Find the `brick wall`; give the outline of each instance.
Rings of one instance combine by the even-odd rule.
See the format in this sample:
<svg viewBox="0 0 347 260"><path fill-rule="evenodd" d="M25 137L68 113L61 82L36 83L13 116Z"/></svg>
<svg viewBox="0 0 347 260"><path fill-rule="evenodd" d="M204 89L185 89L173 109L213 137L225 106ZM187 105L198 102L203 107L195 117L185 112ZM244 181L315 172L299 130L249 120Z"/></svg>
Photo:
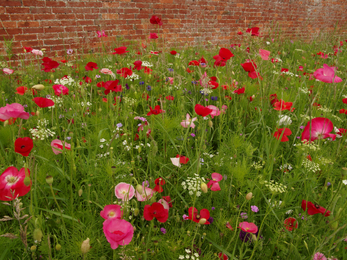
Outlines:
<svg viewBox="0 0 347 260"><path fill-rule="evenodd" d="M285 36L295 37L307 37L314 36L322 30L332 30L338 21L339 27L346 32L347 12L347 0L341 0L117 0L56 0L0 0L0 55L5 55L4 38L13 40L13 54L23 53L23 47L28 46L39 49L46 48L46 56L54 55L63 56L66 49L79 49L83 46L87 50L100 46L101 42L96 33L97 30L104 30L109 37L102 39L107 42L114 42L121 37L125 39L134 40L147 39L150 32L159 32L159 37L167 43L175 44L203 44L210 40L212 43L229 44L239 29L244 31L249 25L261 27L265 30L277 23ZM148 23L152 14L162 18L163 26L158 30L156 26Z"/></svg>

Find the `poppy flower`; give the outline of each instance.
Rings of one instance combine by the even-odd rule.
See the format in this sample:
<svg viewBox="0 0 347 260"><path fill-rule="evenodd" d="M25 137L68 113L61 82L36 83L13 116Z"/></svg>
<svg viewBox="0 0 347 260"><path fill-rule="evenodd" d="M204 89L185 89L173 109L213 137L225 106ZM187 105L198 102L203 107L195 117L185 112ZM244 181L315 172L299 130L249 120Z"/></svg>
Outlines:
<svg viewBox="0 0 347 260"><path fill-rule="evenodd" d="M21 86L15 89L18 91L14 94L24 95L28 89L26 86Z"/></svg>
<svg viewBox="0 0 347 260"><path fill-rule="evenodd" d="M284 224L285 228L289 231L293 231L291 230L298 228L298 223L296 219L294 218L290 217L284 220Z"/></svg>
<svg viewBox="0 0 347 260"><path fill-rule="evenodd" d="M150 33L149 38L150 39L157 39L158 37L157 33Z"/></svg>
<svg viewBox="0 0 347 260"><path fill-rule="evenodd" d="M17 118L28 119L30 115L29 114L29 113L24 111L24 107L21 104L17 103L13 103L11 104L6 104L6 106L0 108L0 120L6 121L7 120L11 118Z"/></svg>
<svg viewBox="0 0 347 260"><path fill-rule="evenodd" d="M97 64L97 63L92 62L88 62L86 66L85 67L86 70L89 71L93 71L94 69L98 69Z"/></svg>
<svg viewBox="0 0 347 260"><path fill-rule="evenodd" d="M208 210L206 209L201 209L199 214L198 211L195 207L190 207L188 210L189 215L188 219L194 221L194 222L207 225L211 223L207 220L210 218L210 214Z"/></svg>
<svg viewBox="0 0 347 260"><path fill-rule="evenodd" d="M99 71L99 72L103 74L110 75L111 75L112 78L115 78L116 77L114 73L109 69L105 68L104 68Z"/></svg>
<svg viewBox="0 0 347 260"><path fill-rule="evenodd" d="M144 210L143 216L147 221L151 221L154 218L156 218L159 222L164 223L167 221L169 213L170 212L166 209L164 207L161 203L155 202L151 205L145 205Z"/></svg>
<svg viewBox="0 0 347 260"><path fill-rule="evenodd" d="M139 71L140 69L141 71L142 67L141 64L142 66L142 61L138 60L140 61L135 61L133 64L135 65L133 69L135 70L135 69Z"/></svg>
<svg viewBox="0 0 347 260"><path fill-rule="evenodd" d="M152 197L155 193L156 192L152 189L147 187L143 187L143 192L141 193L139 193L136 189L135 194L135 195L138 201L146 201L152 198Z"/></svg>
<svg viewBox="0 0 347 260"><path fill-rule="evenodd" d="M193 122L197 120L197 117L195 117L191 119L190 115L187 112L186 116L186 120L184 120L181 122L181 126L185 128L192 127L190 128L195 128L195 124Z"/></svg>
<svg viewBox="0 0 347 260"><path fill-rule="evenodd" d="M4 68L3 71L5 74L10 75L15 71L13 70L8 68Z"/></svg>
<svg viewBox="0 0 347 260"><path fill-rule="evenodd" d="M333 124L328 118L324 118L318 117L319 118L315 118L308 122L301 136L301 137L302 142L304 140L313 141L318 139L322 139L331 138L334 140L336 139L336 135L334 134L330 134L330 132L334 129ZM312 126L311 124L310 122L312 122Z"/></svg>
<svg viewBox="0 0 347 260"><path fill-rule="evenodd" d="M147 74L151 74L153 70L147 67L144 67L144 73Z"/></svg>
<svg viewBox="0 0 347 260"><path fill-rule="evenodd" d="M53 153L57 155L58 154L62 153L63 149L71 150L69 149L71 149L71 145L65 142L64 143L60 140L58 139L54 139L53 141L52 139L51 145Z"/></svg>
<svg viewBox="0 0 347 260"><path fill-rule="evenodd" d="M295 108L291 108L291 107L293 103L291 102L286 102L282 100L280 100L276 102L273 105L274 109L278 111L280 111L287 110L292 112L294 109Z"/></svg>
<svg viewBox="0 0 347 260"><path fill-rule="evenodd" d="M302 202L301 206L304 211L306 211L307 208L307 213L310 215L321 214L326 217L329 216L331 212L322 207L317 204L313 204L312 202L304 200L302 200Z"/></svg>
<svg viewBox="0 0 347 260"><path fill-rule="evenodd" d="M173 101L174 99L174 97L169 95L169 96L164 97L168 100Z"/></svg>
<svg viewBox="0 0 347 260"><path fill-rule="evenodd" d="M162 19L158 17L153 15L150 19L150 23L152 24L156 24L161 25L163 24L161 20Z"/></svg>
<svg viewBox="0 0 347 260"><path fill-rule="evenodd" d="M101 86L105 88L105 92L104 90L105 95L108 95L111 91L114 92L120 92L122 91L122 87L123 86L119 85L118 86L119 80L114 80L116 81L112 81L102 82Z"/></svg>
<svg viewBox="0 0 347 260"><path fill-rule="evenodd" d="M336 68L334 67L330 67L326 64L323 64L323 68L317 69L313 74L316 79L323 82L328 83L337 83L342 82L342 79L336 76Z"/></svg>
<svg viewBox="0 0 347 260"><path fill-rule="evenodd" d="M169 53L172 55L176 55L178 53L174 50L173 50Z"/></svg>
<svg viewBox="0 0 347 260"><path fill-rule="evenodd" d="M132 70L131 70L128 68L122 68L121 70L117 70L117 74L121 74L119 75L125 78L127 78L127 77L132 75L133 74Z"/></svg>
<svg viewBox="0 0 347 260"><path fill-rule="evenodd" d="M62 95L68 95L69 91L69 89L63 85L53 85L52 87L55 93L55 95L59 96Z"/></svg>
<svg viewBox="0 0 347 260"><path fill-rule="evenodd" d="M169 204L169 208L172 208L173 206L171 202L171 197L169 196L163 196L162 199L163 199Z"/></svg>
<svg viewBox="0 0 347 260"><path fill-rule="evenodd" d="M103 37L107 37L107 35L106 35L104 30L101 31L103 32L97 31L97 33L99 38Z"/></svg>
<svg viewBox="0 0 347 260"><path fill-rule="evenodd" d="M268 60L270 55L270 51L265 50L263 49L259 49L259 53L262 59L264 60Z"/></svg>
<svg viewBox="0 0 347 260"><path fill-rule="evenodd" d="M226 222L226 227L231 230L233 231L234 230L232 226L231 226L229 222Z"/></svg>
<svg viewBox="0 0 347 260"><path fill-rule="evenodd" d="M203 117L205 117L213 112L213 110L207 107L205 107L199 104L196 104L194 109L197 114Z"/></svg>
<svg viewBox="0 0 347 260"><path fill-rule="evenodd" d="M82 79L87 83L91 83L92 81L93 80L89 77L87 76L82 77Z"/></svg>
<svg viewBox="0 0 347 260"><path fill-rule="evenodd" d="M256 233L258 232L258 228L254 223L250 222L251 223L247 222L241 222L239 225L239 229L240 227L242 231L255 234Z"/></svg>
<svg viewBox="0 0 347 260"><path fill-rule="evenodd" d="M222 180L223 178L223 176L221 174L217 173L212 173L212 179L207 183L207 187L210 188L211 188L212 191L217 191L221 190L218 182Z"/></svg>
<svg viewBox="0 0 347 260"><path fill-rule="evenodd" d="M339 112L341 114L347 114L347 110L345 109L340 109Z"/></svg>
<svg viewBox="0 0 347 260"><path fill-rule="evenodd" d="M6 169L0 176L0 200L3 201L10 201L18 197L24 196L25 195L30 191L31 187L31 180L29 185L27 187L24 183L24 180L26 176L26 171L28 175L27 177L31 176L30 175L30 171L29 169L21 168L19 172L16 167L12 166Z"/></svg>
<svg viewBox="0 0 347 260"><path fill-rule="evenodd" d="M126 53L130 51L126 51L127 47L123 46L121 47L113 49L116 51L111 54L117 54L121 55Z"/></svg>
<svg viewBox="0 0 347 260"><path fill-rule="evenodd" d="M347 134L347 129L342 128L338 128L337 136L338 134L341 138L343 134L345 137Z"/></svg>
<svg viewBox="0 0 347 260"><path fill-rule="evenodd" d="M199 62L197 60L193 60L189 62L188 66L199 66Z"/></svg>
<svg viewBox="0 0 347 260"><path fill-rule="evenodd" d="M215 116L219 116L220 115L220 111L219 108L213 105L209 105L206 107L212 110L212 113L211 111L210 115L212 118L212 120Z"/></svg>
<svg viewBox="0 0 347 260"><path fill-rule="evenodd" d="M176 159L177 158L181 159L179 160L180 164L187 164L188 163L190 159L189 158L182 155L176 155Z"/></svg>
<svg viewBox="0 0 347 260"><path fill-rule="evenodd" d="M53 105L55 104L53 100L46 98L40 97L36 97L32 99L40 108L55 106Z"/></svg>
<svg viewBox="0 0 347 260"><path fill-rule="evenodd" d="M24 52L29 53L34 49L30 47L23 47L24 51Z"/></svg>
<svg viewBox="0 0 347 260"><path fill-rule="evenodd" d="M115 186L115 196L123 201L125 201L129 200L133 198L135 194L135 190L133 186L129 184L122 182Z"/></svg>
<svg viewBox="0 0 347 260"><path fill-rule="evenodd" d="M246 31L246 32L251 34L251 36L259 36L259 27L251 27L253 28L248 28Z"/></svg>
<svg viewBox="0 0 347 260"><path fill-rule="evenodd" d="M220 84L215 81L212 80L208 82L208 86L212 89L214 89L218 88L219 85Z"/></svg>
<svg viewBox="0 0 347 260"><path fill-rule="evenodd" d="M25 137L23 138L18 138L16 139L14 144L15 146L15 152L20 154L23 156L27 157L30 153L33 147L33 140L29 137Z"/></svg>
<svg viewBox="0 0 347 260"><path fill-rule="evenodd" d="M243 88L238 89L233 92L234 93L239 95L245 93L245 87L241 87Z"/></svg>
<svg viewBox="0 0 347 260"><path fill-rule="evenodd" d="M164 191L162 187L166 183L164 179L160 178L157 178L155 181L155 188L154 186L153 190L159 193L163 192Z"/></svg>
<svg viewBox="0 0 347 260"><path fill-rule="evenodd" d="M151 105L150 108L150 112L147 113L147 116L153 115L157 115L165 112L165 110L160 109L160 105L156 105L154 109L152 109Z"/></svg>
<svg viewBox="0 0 347 260"><path fill-rule="evenodd" d="M222 260L228 260L229 259L227 255L226 255L221 252L219 253L218 254L218 258Z"/></svg>
<svg viewBox="0 0 347 260"><path fill-rule="evenodd" d="M102 211L100 212L100 216L106 220L106 219L113 218L121 219L123 214L123 212L120 205L116 205L112 204L113 205L106 205Z"/></svg>
<svg viewBox="0 0 347 260"><path fill-rule="evenodd" d="M237 34L239 35L243 35L243 32L242 31L238 31Z"/></svg>
<svg viewBox="0 0 347 260"><path fill-rule="evenodd" d="M134 227L127 221L123 219L111 218L109 218L103 222L103 229L105 236L107 240L110 244L112 249L117 249L119 245L128 245L132 240L134 232Z"/></svg>
<svg viewBox="0 0 347 260"><path fill-rule="evenodd" d="M342 102L345 104L347 104L347 98L342 99Z"/></svg>
<svg viewBox="0 0 347 260"><path fill-rule="evenodd" d="M50 59L51 58L45 57L41 60L44 62L40 65L43 65L44 67L43 71L48 72L53 72L51 71L59 66L59 63Z"/></svg>
<svg viewBox="0 0 347 260"><path fill-rule="evenodd" d="M274 136L278 141L281 136L282 136L281 140L279 141L284 142L290 141L289 140L287 136L289 136L293 133L292 132L289 128L282 128L280 129L276 129L278 130L274 133L273 137ZM282 134L283 132L283 136Z"/></svg>

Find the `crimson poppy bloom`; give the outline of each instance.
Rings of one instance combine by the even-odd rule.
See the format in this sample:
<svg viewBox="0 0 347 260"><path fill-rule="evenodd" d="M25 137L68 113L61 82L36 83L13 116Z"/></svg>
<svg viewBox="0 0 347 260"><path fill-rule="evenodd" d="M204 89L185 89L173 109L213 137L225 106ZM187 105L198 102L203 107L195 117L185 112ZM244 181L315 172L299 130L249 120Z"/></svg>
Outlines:
<svg viewBox="0 0 347 260"><path fill-rule="evenodd" d="M212 80L208 82L209 87L211 87L211 89L215 89L218 88L219 85L220 84L215 81Z"/></svg>
<svg viewBox="0 0 347 260"><path fill-rule="evenodd" d="M293 103L291 102L286 102L280 99L279 101L274 103L273 106L275 110L279 111L288 110L292 112L295 108L291 108L291 107Z"/></svg>
<svg viewBox="0 0 347 260"><path fill-rule="evenodd" d="M341 114L347 114L347 110L343 109L340 109L339 112Z"/></svg>
<svg viewBox="0 0 347 260"><path fill-rule="evenodd" d="M347 98L342 99L342 102L345 104L347 104Z"/></svg>
<svg viewBox="0 0 347 260"><path fill-rule="evenodd" d="M203 224L207 225L211 223L207 220L210 218L210 214L208 210L206 209L201 209L199 214L198 211L195 207L190 207L188 210L189 215L188 219L189 219L197 223Z"/></svg>
<svg viewBox="0 0 347 260"><path fill-rule="evenodd" d="M180 158L180 164L187 164L188 163L190 159L189 158L182 155L176 155L176 158Z"/></svg>
<svg viewBox="0 0 347 260"><path fill-rule="evenodd" d="M164 97L168 100L173 101L174 99L174 97L169 95L169 96Z"/></svg>
<svg viewBox="0 0 347 260"><path fill-rule="evenodd" d="M308 122L301 136L301 141L305 140L312 141L319 139L332 138L333 140L337 139L335 134L330 134L330 133L334 128L333 124L328 118L324 118L318 117L319 118L315 118Z"/></svg>
<svg viewBox="0 0 347 260"><path fill-rule="evenodd" d="M346 136L347 134L347 129L342 128L338 128L339 132L337 132L337 135L342 136L342 135Z"/></svg>
<svg viewBox="0 0 347 260"><path fill-rule="evenodd" d="M277 94L275 93L276 94L271 94L270 97L270 101L271 105L272 105L280 100L277 99Z"/></svg>
<svg viewBox="0 0 347 260"><path fill-rule="evenodd" d="M131 70L128 68L122 68L121 70L117 70L117 74L121 75L120 76L125 78L132 75L133 74L132 70Z"/></svg>
<svg viewBox="0 0 347 260"><path fill-rule="evenodd" d="M166 183L164 179L160 178L157 178L155 181L155 187L152 189L159 193L163 192L164 191L162 187Z"/></svg>
<svg viewBox="0 0 347 260"><path fill-rule="evenodd" d="M284 220L284 224L285 228L289 231L293 231L291 230L298 228L298 223L296 219L294 218L290 217Z"/></svg>
<svg viewBox="0 0 347 260"><path fill-rule="evenodd" d="M226 255L221 252L219 253L218 254L218 258L224 260L228 260L229 259L227 255Z"/></svg>
<svg viewBox="0 0 347 260"><path fill-rule="evenodd" d="M306 211L306 209L308 209L307 212L309 215L321 214L326 217L329 216L331 212L322 207L317 204L313 204L312 202L304 200L302 200L302 204L301 206L304 211Z"/></svg>
<svg viewBox="0 0 347 260"><path fill-rule="evenodd" d="M46 72L52 72L53 69L58 67L59 65L59 63L50 59L51 58L45 57L41 60L44 62L40 65L42 65L46 68L42 69L42 70Z"/></svg>
<svg viewBox="0 0 347 260"><path fill-rule="evenodd" d="M98 69L97 64L97 63L92 62L88 62L86 66L85 67L86 70L89 71L93 71L94 69Z"/></svg>
<svg viewBox="0 0 347 260"><path fill-rule="evenodd" d="M104 93L106 94L104 95L108 95L111 91L114 92L120 92L122 91L122 87L123 86L119 85L118 86L119 80L114 80L116 81L108 81L102 84L102 87L106 88L105 89Z"/></svg>
<svg viewBox="0 0 347 260"><path fill-rule="evenodd" d="M171 202L171 197L169 196L163 196L162 199L163 199L169 204L169 208L172 208L173 206Z"/></svg>
<svg viewBox="0 0 347 260"><path fill-rule="evenodd" d="M209 180L208 184L207 185L208 188L211 188L212 191L217 191L221 190L219 184L219 180L220 182L223 178L223 176L221 174L217 173L212 173L212 180Z"/></svg>
<svg viewBox="0 0 347 260"><path fill-rule="evenodd" d="M158 37L157 33L150 33L149 38L150 39L157 39Z"/></svg>
<svg viewBox="0 0 347 260"><path fill-rule="evenodd" d="M26 86L21 86L15 89L18 91L14 94L24 95L28 89Z"/></svg>
<svg viewBox="0 0 347 260"><path fill-rule="evenodd" d="M164 207L161 203L155 202L151 205L145 205L144 210L143 216L147 221L151 221L154 218L156 218L159 222L164 223L167 221L169 213L170 212L166 209Z"/></svg>
<svg viewBox="0 0 347 260"><path fill-rule="evenodd" d="M173 50L169 53L172 55L176 55L178 53L174 50Z"/></svg>
<svg viewBox="0 0 347 260"><path fill-rule="evenodd" d="M274 136L278 141L281 136L282 135L281 142L285 142L289 141L288 137L286 136L290 136L292 133L290 129L288 128L282 128L280 129L276 129L278 130L274 133L273 137ZM283 135L281 134L283 133Z"/></svg>
<svg viewBox="0 0 347 260"><path fill-rule="evenodd" d="M160 107L160 105L156 105L154 109L152 109L151 105L150 108L150 112L147 113L147 116L153 115L157 115L165 112L165 110L162 110Z"/></svg>
<svg viewBox="0 0 347 260"><path fill-rule="evenodd" d="M161 25L163 24L161 20L162 19L158 17L153 15L150 19L150 23L152 24L156 24Z"/></svg>
<svg viewBox="0 0 347 260"><path fill-rule="evenodd" d="M92 81L92 79L90 77L86 76L85 75L82 79L87 83L91 83Z"/></svg>
<svg viewBox="0 0 347 260"><path fill-rule="evenodd" d="M251 36L259 36L259 27L251 27L253 28L249 28L245 31L248 33L251 33Z"/></svg>
<svg viewBox="0 0 347 260"><path fill-rule="evenodd" d="M111 54L117 54L121 55L126 53L130 51L126 51L127 47L123 46L121 47L113 49L116 51Z"/></svg>
<svg viewBox="0 0 347 260"><path fill-rule="evenodd" d="M151 73L153 70L147 67L144 67L144 73L147 74L151 74Z"/></svg>
<svg viewBox="0 0 347 260"><path fill-rule="evenodd" d="M32 99L40 108L55 106L53 105L55 104L53 100L46 98L40 97L36 97Z"/></svg>
<svg viewBox="0 0 347 260"><path fill-rule="evenodd" d="M15 152L20 154L23 156L27 157L30 153L33 147L33 140L29 137L25 137L23 138L18 138L16 139L14 144L15 146Z"/></svg>
<svg viewBox="0 0 347 260"><path fill-rule="evenodd" d="M34 49L30 47L23 47L24 51L24 52L29 53Z"/></svg>
<svg viewBox="0 0 347 260"><path fill-rule="evenodd" d="M133 64L135 65L133 69L135 70L135 69L139 71L140 69L141 71L142 67L141 64L142 66L142 61L138 60L140 61L135 61Z"/></svg>
<svg viewBox="0 0 347 260"><path fill-rule="evenodd" d="M194 109L197 114L203 117L205 117L213 112L213 110L207 107L205 107L199 104L196 104Z"/></svg>
<svg viewBox="0 0 347 260"><path fill-rule="evenodd" d="M234 93L239 95L245 93L245 87L241 87L243 88L238 89L233 92Z"/></svg>
<svg viewBox="0 0 347 260"><path fill-rule="evenodd" d="M191 66L199 66L199 62L195 60L191 60L193 61L190 61L188 65Z"/></svg>

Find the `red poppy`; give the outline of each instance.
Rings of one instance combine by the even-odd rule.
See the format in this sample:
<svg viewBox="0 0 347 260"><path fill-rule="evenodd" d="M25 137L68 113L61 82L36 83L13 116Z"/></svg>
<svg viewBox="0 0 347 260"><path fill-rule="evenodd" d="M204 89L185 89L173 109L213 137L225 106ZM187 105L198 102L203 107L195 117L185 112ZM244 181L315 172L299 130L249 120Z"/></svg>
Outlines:
<svg viewBox="0 0 347 260"><path fill-rule="evenodd" d="M169 204L169 208L172 208L173 206L171 202L171 200L170 196L163 196L162 199L163 199Z"/></svg>
<svg viewBox="0 0 347 260"><path fill-rule="evenodd" d="M146 93L143 93L142 96L143 99L146 99L147 102L150 97L147 93Z"/></svg>
<svg viewBox="0 0 347 260"><path fill-rule="evenodd" d="M307 212L309 215L321 214L326 217L329 216L331 212L322 207L317 204L313 204L312 202L304 200L302 200L302 204L301 206L304 211L306 211L306 209L308 209Z"/></svg>
<svg viewBox="0 0 347 260"><path fill-rule="evenodd" d="M33 147L33 140L29 137L25 137L23 138L18 138L16 139L14 144L15 146L15 152L20 154L23 156L27 157L30 153Z"/></svg>
<svg viewBox="0 0 347 260"><path fill-rule="evenodd" d="M232 97L227 95L226 94L225 99L228 99L230 102L232 99Z"/></svg>
<svg viewBox="0 0 347 260"><path fill-rule="evenodd" d="M59 65L59 63L50 59L51 58L45 57L41 60L44 62L40 65L42 65L46 68L42 69L42 70L46 72L52 72L53 69L58 67Z"/></svg>
<svg viewBox="0 0 347 260"><path fill-rule="evenodd" d="M18 91L14 94L24 95L28 89L26 86L21 86L15 89Z"/></svg>
<svg viewBox="0 0 347 260"><path fill-rule="evenodd" d="M74 119L73 118L71 119L67 119L67 121L70 125L70 123L73 124L74 124Z"/></svg>
<svg viewBox="0 0 347 260"><path fill-rule="evenodd" d="M176 155L176 158L180 158L180 164L187 164L189 160L189 158L184 156L178 155Z"/></svg>
<svg viewBox="0 0 347 260"><path fill-rule="evenodd" d="M151 74L151 73L153 70L147 67L144 67L144 73L147 74Z"/></svg>
<svg viewBox="0 0 347 260"><path fill-rule="evenodd" d="M117 74L121 74L119 75L125 78L132 75L133 74L132 70L131 70L128 68L122 68L121 70L117 70Z"/></svg>
<svg viewBox="0 0 347 260"><path fill-rule="evenodd" d="M226 225L227 228L233 231L234 230L232 226L231 226L229 222L227 222Z"/></svg>
<svg viewBox="0 0 347 260"><path fill-rule="evenodd" d="M272 105L280 100L277 99L277 94L271 94L270 97L270 101L271 105Z"/></svg>
<svg viewBox="0 0 347 260"><path fill-rule="evenodd" d="M105 89L104 93L106 94L104 95L108 95L111 91L114 92L120 92L122 91L122 87L123 86L119 85L118 86L119 80L114 80L116 81L108 81L103 84L103 86Z"/></svg>
<svg viewBox="0 0 347 260"><path fill-rule="evenodd" d="M149 38L150 39L157 39L158 37L157 33L150 33Z"/></svg>
<svg viewBox="0 0 347 260"><path fill-rule="evenodd" d="M67 60L61 60L62 63L67 63Z"/></svg>
<svg viewBox="0 0 347 260"><path fill-rule="evenodd" d="M201 64L202 63L207 64L207 62L204 58L203 56L197 61ZM216 81L216 80L215 79L215 81Z"/></svg>
<svg viewBox="0 0 347 260"><path fill-rule="evenodd" d="M191 73L195 71L189 69L188 67L186 70L188 73Z"/></svg>
<svg viewBox="0 0 347 260"><path fill-rule="evenodd" d="M245 87L241 87L243 88L238 89L233 92L234 93L239 95L245 93Z"/></svg>
<svg viewBox="0 0 347 260"><path fill-rule="evenodd" d="M91 83L92 81L92 79L90 77L86 76L85 76L81 79L85 80L86 83Z"/></svg>
<svg viewBox="0 0 347 260"><path fill-rule="evenodd" d="M250 53L250 47L247 47L246 50L247 53Z"/></svg>
<svg viewBox="0 0 347 260"><path fill-rule="evenodd" d="M23 47L24 51L24 52L29 53L34 49L30 47Z"/></svg>
<svg viewBox="0 0 347 260"><path fill-rule="evenodd" d="M156 24L161 25L163 24L161 20L162 19L158 17L153 15L150 19L150 23L152 24Z"/></svg>
<svg viewBox="0 0 347 260"><path fill-rule="evenodd" d="M55 106L53 105L55 104L53 100L46 98L40 97L36 97L32 99L40 108Z"/></svg>
<svg viewBox="0 0 347 260"><path fill-rule="evenodd" d="M294 109L295 108L291 108L291 107L293 103L291 102L286 102L282 100L280 100L276 102L273 105L274 109L279 111L288 110L292 112Z"/></svg>
<svg viewBox="0 0 347 260"><path fill-rule="evenodd" d="M142 66L142 61L138 60L140 61L135 61L133 64L135 65L133 69L135 70L135 69L139 71L140 69L141 71L142 67L141 64Z"/></svg>
<svg viewBox="0 0 347 260"><path fill-rule="evenodd" d="M208 210L206 209L201 209L199 214L198 211L195 207L190 207L188 210L189 215L188 219L189 219L197 223L198 223L202 220L201 219L205 219L206 221L207 222L203 223L204 221L201 222L201 224L204 224L206 225L211 223L207 220L210 218L210 214Z"/></svg>
<svg viewBox="0 0 347 260"><path fill-rule="evenodd" d="M213 110L207 107L205 107L199 104L196 104L194 110L195 108L195 112L199 115L203 117L207 116L208 115L213 112Z"/></svg>
<svg viewBox="0 0 347 260"><path fill-rule="evenodd" d="M238 31L237 33L238 35L242 35L244 34L240 31Z"/></svg>
<svg viewBox="0 0 347 260"><path fill-rule="evenodd" d="M340 109L339 112L341 114L347 114L347 110L343 109Z"/></svg>
<svg viewBox="0 0 347 260"><path fill-rule="evenodd" d="M227 255L226 255L221 252L219 253L218 254L219 259L226 260L228 260L229 259Z"/></svg>
<svg viewBox="0 0 347 260"><path fill-rule="evenodd" d="M176 55L178 53L174 50L173 50L169 53L172 55Z"/></svg>
<svg viewBox="0 0 347 260"><path fill-rule="evenodd" d="M342 136L342 135L346 136L347 134L347 129L342 128L338 128L339 132L337 132L337 135Z"/></svg>
<svg viewBox="0 0 347 260"><path fill-rule="evenodd" d="M166 209L164 207L161 203L155 202L151 205L145 205L144 210L143 216L147 221L151 221L154 218L156 218L159 222L164 223L167 221L169 213L170 212Z"/></svg>
<svg viewBox="0 0 347 260"><path fill-rule="evenodd" d="M199 66L199 62L195 60L191 60L193 61L190 61L188 65L191 66L189 65L194 66Z"/></svg>
<svg viewBox="0 0 347 260"><path fill-rule="evenodd" d="M294 218L290 217L284 220L284 224L285 228L289 231L293 231L291 230L298 228L298 223L296 219Z"/></svg>
<svg viewBox="0 0 347 260"><path fill-rule="evenodd" d="M347 104L347 98L342 99L342 102L345 104Z"/></svg>
<svg viewBox="0 0 347 260"><path fill-rule="evenodd" d="M285 142L289 141L288 137L286 136L290 136L292 133L290 129L288 128L280 128L282 129L277 129L277 130L274 134L274 136L278 141L281 136L282 135L281 142ZM283 133L283 135L281 134Z"/></svg>
<svg viewBox="0 0 347 260"><path fill-rule="evenodd" d="M111 54L117 54L121 55L126 53L130 51L126 51L127 47L123 46L121 47L113 49L116 51Z"/></svg>
<svg viewBox="0 0 347 260"><path fill-rule="evenodd" d="M164 97L168 100L173 101L174 99L174 97L169 95L169 96Z"/></svg>
<svg viewBox="0 0 347 260"><path fill-rule="evenodd" d="M147 113L147 116L153 115L157 115L166 112L160 108L160 105L156 105L154 109L152 109L151 105L150 108L150 112Z"/></svg>
<svg viewBox="0 0 347 260"><path fill-rule="evenodd" d="M248 33L251 33L251 36L259 36L259 27L251 27L253 28L249 28L245 31Z"/></svg>
<svg viewBox="0 0 347 260"><path fill-rule="evenodd" d="M86 70L89 71L93 71L94 69L98 69L97 64L97 63L92 62L88 62L86 66L85 67Z"/></svg>
<svg viewBox="0 0 347 260"><path fill-rule="evenodd" d="M219 84L215 81L212 80L208 82L209 87L211 87L211 89L215 89L218 88Z"/></svg>
<svg viewBox="0 0 347 260"><path fill-rule="evenodd" d="M152 189L159 193L163 192L164 191L162 187L162 185L166 185L164 184L166 183L164 179L161 178L157 178L155 181L155 187Z"/></svg>

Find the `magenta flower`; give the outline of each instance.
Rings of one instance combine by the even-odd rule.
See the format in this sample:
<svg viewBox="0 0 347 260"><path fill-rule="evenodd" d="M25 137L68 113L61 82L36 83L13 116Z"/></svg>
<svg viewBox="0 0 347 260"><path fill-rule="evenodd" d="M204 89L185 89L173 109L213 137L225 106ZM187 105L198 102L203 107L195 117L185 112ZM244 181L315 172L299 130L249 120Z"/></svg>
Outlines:
<svg viewBox="0 0 347 260"><path fill-rule="evenodd" d="M71 148L71 145L65 142L64 143L60 140L59 139L55 139L51 142L51 146L54 153L54 154L58 155L56 154L63 153L61 152L65 149L64 148L68 150L72 149Z"/></svg>
<svg viewBox="0 0 347 260"><path fill-rule="evenodd" d="M197 120L197 117L195 117L191 119L190 115L187 112L186 116L186 120L184 120L181 122L181 126L185 128L192 127L190 128L195 128L195 124L193 122Z"/></svg>
<svg viewBox="0 0 347 260"><path fill-rule="evenodd" d="M212 110L212 112L210 114L213 120L214 116L218 116L220 115L220 111L219 108L213 105L209 105L206 107Z"/></svg>
<svg viewBox="0 0 347 260"><path fill-rule="evenodd" d="M212 173L212 180L209 181L207 185L208 188L211 188L212 191L217 191L221 190L218 182L222 180L223 178L223 176L221 174L217 173Z"/></svg>
<svg viewBox="0 0 347 260"><path fill-rule="evenodd" d="M268 60L269 59L270 51L265 50L263 49L259 49L259 53L262 59L264 60Z"/></svg>
<svg viewBox="0 0 347 260"><path fill-rule="evenodd" d="M330 134L330 132L334 129L333 124L329 119L325 118L318 117L311 120L312 122L312 126L310 126L310 120L308 123L304 129L304 130L301 136L301 140L313 141L317 139L319 139L332 138L333 140L337 139L335 134ZM310 131L310 127L311 129L311 134Z"/></svg>
<svg viewBox="0 0 347 260"><path fill-rule="evenodd" d="M0 200L3 201L9 201L14 199L18 197L26 195L30 190L31 188L31 180L29 185L27 187L24 183L24 180L26 176L25 169L26 168L21 168L19 172L16 167L12 166L6 169L0 176ZM28 178L30 174L30 173L29 169L27 169L28 173Z"/></svg>
<svg viewBox="0 0 347 260"><path fill-rule="evenodd" d="M335 75L335 67L330 67L326 64L323 64L323 68L318 69L313 73L314 77L320 81L327 83L337 83L342 82L342 79L336 76Z"/></svg>
<svg viewBox="0 0 347 260"><path fill-rule="evenodd" d="M28 119L29 117L29 113L24 111L24 107L20 104L16 103L11 103L13 104L6 104L6 106L0 108L0 120L7 120L11 118L17 118Z"/></svg>
<svg viewBox="0 0 347 260"><path fill-rule="evenodd" d="M3 71L4 73L9 75L13 73L15 71L13 70L8 68L4 68Z"/></svg>
<svg viewBox="0 0 347 260"><path fill-rule="evenodd" d="M121 200L125 201L129 200L133 198L135 194L135 190L133 186L129 184L122 182L115 186L115 194L118 199L123 199Z"/></svg>
<svg viewBox="0 0 347 260"><path fill-rule="evenodd" d="M159 36L155 33L150 33L149 38L150 39L157 39L158 37Z"/></svg>
<svg viewBox="0 0 347 260"><path fill-rule="evenodd" d="M103 230L107 240L110 244L112 249L116 249L120 245L126 245L130 243L133 237L134 231L134 229L132 225L128 221L121 219L113 218L109 218L103 222Z"/></svg>
<svg viewBox="0 0 347 260"><path fill-rule="evenodd" d="M100 216L105 219L108 220L106 219L112 218L121 219L123 214L122 210L120 205L116 205L112 204L114 205L106 205L102 211L100 212Z"/></svg>
<svg viewBox="0 0 347 260"><path fill-rule="evenodd" d="M259 208L258 207L254 205L255 206L251 206L251 210L256 213L259 212Z"/></svg>
<svg viewBox="0 0 347 260"><path fill-rule="evenodd" d="M62 95L68 95L69 91L69 89L63 85L53 85L52 87L55 93L55 95L59 96Z"/></svg>
<svg viewBox="0 0 347 260"><path fill-rule="evenodd" d="M241 222L239 225L239 229L240 227L242 231L255 234L256 233L258 232L258 227L253 223L245 222Z"/></svg>
<svg viewBox="0 0 347 260"><path fill-rule="evenodd" d="M313 258L313 260L327 260L327 259L323 253L318 252L316 253L315 254Z"/></svg>

